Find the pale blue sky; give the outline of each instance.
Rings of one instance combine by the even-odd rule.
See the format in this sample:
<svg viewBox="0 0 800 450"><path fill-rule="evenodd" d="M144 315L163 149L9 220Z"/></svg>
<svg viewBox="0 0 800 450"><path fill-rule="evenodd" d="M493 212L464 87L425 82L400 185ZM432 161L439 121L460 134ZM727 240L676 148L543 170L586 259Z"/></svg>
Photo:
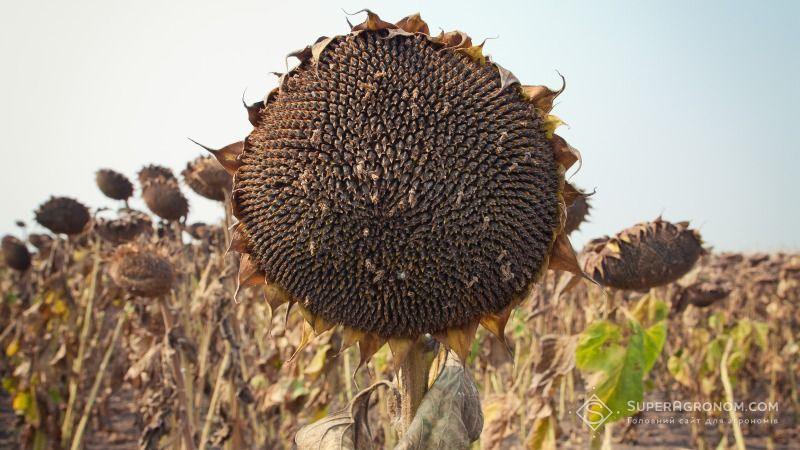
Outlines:
<svg viewBox="0 0 800 450"><path fill-rule="evenodd" d="M144 163L161 163L179 171L187 160L201 154L185 137L216 147L241 139L250 129L239 99L244 88L251 102L276 85L270 72L285 70L284 55L322 36L348 32L343 10L354 11L367 6L392 22L418 10L433 29L462 29L478 41L491 36L484 49L525 83L559 85L556 69L566 76L567 88L554 111L571 125L560 133L584 153L584 166L574 179L580 186L597 189L593 219L575 239L580 242L663 214L667 220L692 220L709 244L724 250L800 249L800 206L796 171L800 163L800 131L796 109L800 102L800 2L485 1L481 2L249 1L236 2L78 1L1 1L0 8L0 141L6 169L0 179L0 232L15 232L14 219L32 222L32 210L52 193L77 197L91 206L113 206L95 187L92 174L100 167L112 167L132 177ZM216 204L191 194L190 220L214 220L222 215Z"/></svg>

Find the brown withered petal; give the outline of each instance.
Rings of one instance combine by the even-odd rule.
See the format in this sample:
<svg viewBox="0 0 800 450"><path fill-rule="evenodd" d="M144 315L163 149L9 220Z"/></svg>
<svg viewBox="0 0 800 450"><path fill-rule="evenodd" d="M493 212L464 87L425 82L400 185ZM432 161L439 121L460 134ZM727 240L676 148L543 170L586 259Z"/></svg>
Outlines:
<svg viewBox="0 0 800 450"><path fill-rule="evenodd" d="M214 157L210 156L202 156L188 163L182 174L187 185L198 194L209 199L219 201L225 201L226 193L231 191L232 185L232 178L221 164Z"/></svg>
<svg viewBox="0 0 800 450"><path fill-rule="evenodd" d="M503 313L543 273L561 225L563 170L578 158L572 147L560 147L564 156L558 160L553 140L547 138L544 118L522 93L518 84L475 48L465 33L444 34L435 39L421 32L410 33L371 15L349 35L323 39L308 52L303 51L300 65L282 78L280 93L262 109L255 129L245 141L243 152L229 159L235 172L232 200L233 213L243 223L247 250L269 283L278 283L314 317L346 326L380 340L436 332L463 354L466 338L483 316ZM426 27L401 21L404 27L420 32Z"/></svg>
<svg viewBox="0 0 800 450"><path fill-rule="evenodd" d="M142 168L137 174L139 183L143 185L147 181L152 179L161 178L168 179L177 180L172 170L166 167L158 165L149 165Z"/></svg>
<svg viewBox="0 0 800 450"><path fill-rule="evenodd" d="M25 271L31 266L31 255L24 243L14 236L7 235L2 238L2 251L5 264L15 270L20 271Z"/></svg>
<svg viewBox="0 0 800 450"><path fill-rule="evenodd" d="M52 197L40 206L35 213L36 221L41 225L53 232L57 234L61 233L71 235L80 234L85 228L91 219L89 209L78 201L71 198L63 197Z"/></svg>
<svg viewBox="0 0 800 450"><path fill-rule="evenodd" d="M126 200L133 195L133 186L127 177L122 174L110 169L102 169L97 171L96 176L96 184L103 194L112 199L117 200Z"/></svg>
<svg viewBox="0 0 800 450"><path fill-rule="evenodd" d="M698 233L688 228L688 223L684 222L673 224L659 218L652 222L638 224L619 233L611 238L592 240L583 251L584 270L601 285L621 289L641 290L663 285L675 281L691 270L704 250Z"/></svg>
<svg viewBox="0 0 800 450"><path fill-rule="evenodd" d="M140 249L134 245L129 244L119 248L112 257L109 272L110 276L117 285L133 294L145 297L156 297L168 294L173 284L174 278L174 271L172 263L168 259L149 251Z"/></svg>
<svg viewBox="0 0 800 450"><path fill-rule="evenodd" d="M53 241L52 237L46 234L33 233L28 236L28 241L40 252L49 249Z"/></svg>
<svg viewBox="0 0 800 450"><path fill-rule="evenodd" d="M148 208L155 214L165 220L172 221L177 221L188 214L188 202L180 190L178 183L174 178L155 177L145 181L142 186L142 196Z"/></svg>
<svg viewBox="0 0 800 450"><path fill-rule="evenodd" d="M101 238L114 244L123 244L131 241L144 232L152 231L152 223L150 217L145 214L138 211L129 211L122 214L117 219L97 219L95 225L95 230Z"/></svg>

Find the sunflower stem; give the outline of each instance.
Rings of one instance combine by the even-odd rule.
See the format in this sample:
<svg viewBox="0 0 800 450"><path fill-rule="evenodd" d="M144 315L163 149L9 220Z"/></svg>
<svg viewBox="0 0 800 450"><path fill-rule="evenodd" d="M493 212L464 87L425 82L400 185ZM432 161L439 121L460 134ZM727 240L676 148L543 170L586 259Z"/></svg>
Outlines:
<svg viewBox="0 0 800 450"><path fill-rule="evenodd" d="M412 346L407 355L400 365L397 378L397 383L400 394L400 413L401 417L400 426L400 435L404 434L409 428L419 406L427 390L428 373L430 368L430 359L426 355L426 349L424 339L421 337L414 340Z"/></svg>

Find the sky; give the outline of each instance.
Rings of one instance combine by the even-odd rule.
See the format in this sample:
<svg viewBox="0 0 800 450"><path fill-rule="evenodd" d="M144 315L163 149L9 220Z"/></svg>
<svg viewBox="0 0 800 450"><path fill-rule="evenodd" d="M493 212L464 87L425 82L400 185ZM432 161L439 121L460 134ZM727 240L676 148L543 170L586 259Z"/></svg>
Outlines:
<svg viewBox="0 0 800 450"><path fill-rule="evenodd" d="M558 132L583 153L583 167L570 181L595 192L591 222L573 237L578 249L584 241L663 215L668 221L690 220L714 249L737 251L800 250L800 207L797 170L800 165L800 126L796 109L800 104L800 2L676 1L461 1L281 1L23 1L0 0L0 148L6 169L0 179L0 233L20 233L13 223L20 218L34 231L33 210L53 194L72 196L92 207L117 206L97 190L93 175L98 168L113 168L133 178L142 165L156 163L181 171L189 160L203 153L187 137L216 148L241 139L252 130L240 100L257 101L278 83L272 72L286 71L285 55L323 36L349 32L345 14L367 7L391 22L418 11L433 31L460 29L479 42L488 37L484 50L526 84L560 86L559 72L566 77L567 87L553 112L570 124ZM189 221L215 221L222 217L221 206L186 190L191 206ZM354 24L363 21L362 14L349 18ZM138 199L132 206L145 208Z"/></svg>

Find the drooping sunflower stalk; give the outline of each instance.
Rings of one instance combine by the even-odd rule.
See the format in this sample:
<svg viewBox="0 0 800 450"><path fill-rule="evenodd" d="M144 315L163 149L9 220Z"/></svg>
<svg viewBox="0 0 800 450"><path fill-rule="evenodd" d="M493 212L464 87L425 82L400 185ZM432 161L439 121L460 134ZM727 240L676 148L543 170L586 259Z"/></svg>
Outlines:
<svg viewBox="0 0 800 450"><path fill-rule="evenodd" d="M255 130L244 140L213 153L233 177L231 204L236 219L230 250L241 253L238 288L261 285L272 308L286 302L298 306L307 323L302 345L335 325L344 325L343 348L358 342L362 364L387 341L398 361L417 337L429 333L465 360L479 323L504 341L504 328L512 309L523 301L548 268L581 273L564 229L567 203L564 174L579 158L578 152L553 132L561 121L550 113L555 98L564 90L522 85L512 73L491 60L464 32L452 31L433 36L418 14L391 25L367 10L368 18L345 35L319 38L316 43L292 54L301 64L280 77L279 85L264 100L246 108Z"/></svg>

